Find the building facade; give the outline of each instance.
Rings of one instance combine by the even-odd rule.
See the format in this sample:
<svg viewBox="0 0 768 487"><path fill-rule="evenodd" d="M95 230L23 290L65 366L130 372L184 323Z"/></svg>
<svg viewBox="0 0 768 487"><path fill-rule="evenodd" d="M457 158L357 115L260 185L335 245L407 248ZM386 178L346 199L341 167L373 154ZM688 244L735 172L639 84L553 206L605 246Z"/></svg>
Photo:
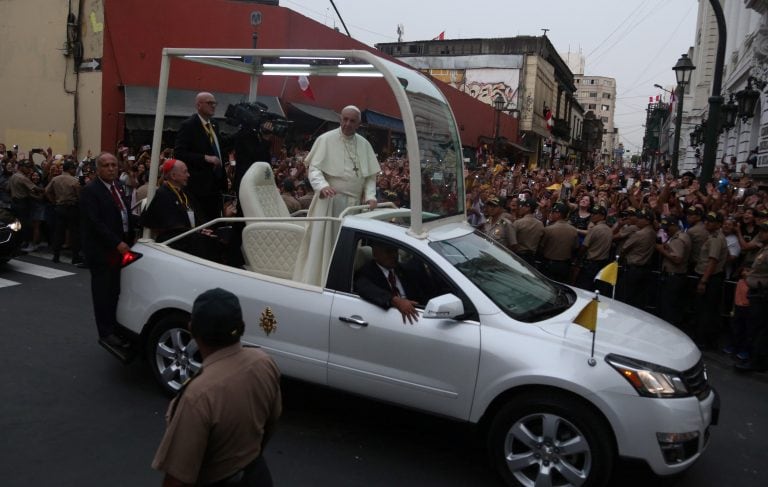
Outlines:
<svg viewBox="0 0 768 487"><path fill-rule="evenodd" d="M592 111L602 121L604 132L601 145L597 154L593 155L594 160L600 159L605 164L609 164L614 161L616 156L615 152L618 141L618 131L614 123L616 96L616 82L614 78L599 76L590 76L575 74L574 79L576 87L576 98L586 111Z"/></svg>
<svg viewBox="0 0 768 487"><path fill-rule="evenodd" d="M581 152L575 148L581 136L580 126L574 130L573 123L581 124L578 114L574 119L575 87L571 71L556 51L547 37L520 36L515 38L436 40L376 44L379 50L412 66L491 106L499 95L503 99L504 105L502 117L519 115L520 134L503 133L499 135L519 142L524 148L519 156L524 159L533 167L572 163L580 160ZM496 136L490 129L487 136Z"/></svg>

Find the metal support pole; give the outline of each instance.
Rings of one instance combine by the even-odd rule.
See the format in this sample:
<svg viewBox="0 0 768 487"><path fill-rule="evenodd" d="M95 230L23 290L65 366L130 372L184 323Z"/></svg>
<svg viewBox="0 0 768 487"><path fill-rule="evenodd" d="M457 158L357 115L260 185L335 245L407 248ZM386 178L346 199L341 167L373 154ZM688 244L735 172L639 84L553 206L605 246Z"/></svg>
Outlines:
<svg viewBox="0 0 768 487"><path fill-rule="evenodd" d="M677 178L679 173L679 157L680 141L682 121L683 111L684 87L683 83L678 85L677 104L677 110L675 128L674 143L673 152L672 171L675 178Z"/></svg>
<svg viewBox="0 0 768 487"><path fill-rule="evenodd" d="M711 95L709 99L709 108L705 138L705 146L703 156L702 170L699 179L701 187L705 186L710 180L714 171L719 127L720 109L723 102L721 90L727 34L724 14L719 0L710 0L710 4L714 12L718 29L718 41Z"/></svg>

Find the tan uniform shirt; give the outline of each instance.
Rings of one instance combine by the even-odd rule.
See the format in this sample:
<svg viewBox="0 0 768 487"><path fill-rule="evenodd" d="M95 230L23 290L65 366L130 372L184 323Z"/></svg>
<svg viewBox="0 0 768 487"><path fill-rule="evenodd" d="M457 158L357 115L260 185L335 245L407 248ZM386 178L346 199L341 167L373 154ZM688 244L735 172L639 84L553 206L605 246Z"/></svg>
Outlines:
<svg viewBox="0 0 768 487"><path fill-rule="evenodd" d="M8 186L12 199L23 199L31 197L36 192L36 185L25 175L21 171L17 171L8 179Z"/></svg>
<svg viewBox="0 0 768 487"><path fill-rule="evenodd" d="M548 260L559 261L571 260L573 251L578 243L578 232L576 228L564 220L559 220L554 223L544 228L542 238L540 244L540 251L543 258Z"/></svg>
<svg viewBox="0 0 768 487"><path fill-rule="evenodd" d="M727 242L722 232L718 230L716 233L708 234L708 238L703 242L694 271L698 274L703 275L710 258L717 259L717 264L712 274L723 272L726 264L728 255Z"/></svg>
<svg viewBox="0 0 768 487"><path fill-rule="evenodd" d="M628 237L634 233L640 228L635 225L627 224L620 228L618 233L618 237L616 252L620 255Z"/></svg>
<svg viewBox="0 0 768 487"><path fill-rule="evenodd" d="M604 221L600 221L586 232L587 234L584 240L583 245L587 248L586 259L592 261L601 261L610 259L610 252L612 241L612 230Z"/></svg>
<svg viewBox="0 0 768 487"><path fill-rule="evenodd" d="M656 236L654 229L652 225L647 226L638 230L627 237L623 247L622 252L628 265L635 266L644 266L648 264L655 250Z"/></svg>
<svg viewBox="0 0 768 487"><path fill-rule="evenodd" d="M286 205L289 213L293 213L301 210L302 208L301 204L298 199L289 194L283 193L281 196Z"/></svg>
<svg viewBox="0 0 768 487"><path fill-rule="evenodd" d="M78 203L79 198L79 194L81 187L77 178L69 174L65 173L53 178L48 184L45 189L46 196L56 205L74 205Z"/></svg>
<svg viewBox="0 0 768 487"><path fill-rule="evenodd" d="M677 257L681 257L681 261L678 265L664 256L662 263L662 271L675 274L686 274L688 270L688 264L690 256L691 246L691 240L689 234L682 232L678 232L667 241L664 245L672 256Z"/></svg>
<svg viewBox="0 0 768 487"><path fill-rule="evenodd" d="M686 230L691 240L691 251L689 259L689 264L695 265L699 258L701 248L705 241L708 237L708 233L704 222L700 222Z"/></svg>
<svg viewBox="0 0 768 487"><path fill-rule="evenodd" d="M511 246L518 245L519 247L518 251L534 253L537 250L543 234L544 225L531 214L528 214L523 217L514 221L512 224L514 230L511 235L512 237Z"/></svg>
<svg viewBox="0 0 768 487"><path fill-rule="evenodd" d="M755 289L761 286L764 287L768 287L768 246L764 246L757 254L752 264L751 270L746 279L747 283L750 288Z"/></svg>
<svg viewBox="0 0 768 487"><path fill-rule="evenodd" d="M183 482L198 485L219 481L237 472L261 455L264 433L272 430L282 411L279 385L280 373L274 361L262 350L243 347L238 343L217 351L204 359L202 372L189 383L181 395L170 404L169 415L175 402L179 401L175 413L169 421L165 432L151 467L165 472Z"/></svg>
<svg viewBox="0 0 768 487"><path fill-rule="evenodd" d="M501 217L495 223L491 223L489 219L481 226L481 231L492 238L493 240L510 249L513 233L512 222L505 218Z"/></svg>

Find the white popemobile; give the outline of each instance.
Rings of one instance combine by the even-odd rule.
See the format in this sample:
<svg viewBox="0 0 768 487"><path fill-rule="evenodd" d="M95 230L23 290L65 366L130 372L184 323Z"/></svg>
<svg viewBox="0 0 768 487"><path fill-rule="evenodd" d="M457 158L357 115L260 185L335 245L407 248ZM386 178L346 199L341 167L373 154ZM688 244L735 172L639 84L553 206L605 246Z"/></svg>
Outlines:
<svg viewBox="0 0 768 487"><path fill-rule="evenodd" d="M353 207L336 219L315 219L315 225L332 220L340 229L323 283L294 282L297 249L308 227L308 217L291 217L277 191L269 163L254 163L246 174L239 193L246 220L242 250L247 266L236 268L190 255L173 248L173 240L161 244L147 238L139 241L125 260L117 321L134 337L136 349L148 359L161 386L174 391L201 366L196 347L186 329L194 297L209 288L220 287L239 295L246 323L245 343L261 347L274 357L284 375L475 424L487 434L487 452L508 485L607 485L619 457L643 460L656 474L669 475L684 471L701 456L709 440L709 427L717 422L718 399L708 380L701 353L689 338L672 326L648 314L607 298L600 298L593 354L593 333L572 322L593 295L549 280L466 223L461 144L453 115L443 93L422 74L364 51L164 49L149 180L156 180L171 58L181 59L237 71L251 77L249 99L255 101L259 75L339 76L338 82L369 83L377 92L389 89L403 120L411 179L410 209ZM426 276L431 298L419 308L419 322L408 326L395 308L386 310L362 300L354 288L354 272L370 259L370 243L385 242L399 248L400 261ZM209 225L238 219L219 219Z"/></svg>

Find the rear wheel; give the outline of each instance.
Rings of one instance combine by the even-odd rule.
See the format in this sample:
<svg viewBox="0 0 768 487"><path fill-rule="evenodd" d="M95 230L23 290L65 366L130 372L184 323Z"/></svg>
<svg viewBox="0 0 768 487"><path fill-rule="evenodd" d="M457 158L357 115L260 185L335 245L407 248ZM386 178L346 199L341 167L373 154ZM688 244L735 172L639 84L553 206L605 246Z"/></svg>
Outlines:
<svg viewBox="0 0 768 487"><path fill-rule="evenodd" d="M612 436L604 420L583 403L568 396L560 394L537 394L512 398L496 415L491 424L488 439L489 454L494 465L509 486L542 486L561 487L572 486L605 486L610 478L615 457Z"/></svg>
<svg viewBox="0 0 768 487"><path fill-rule="evenodd" d="M165 392L169 394L175 394L187 380L195 375L201 367L202 361L197 345L187 328L189 316L182 313L174 313L164 317L155 324L149 335L146 346L146 355L151 368L156 379Z"/></svg>

